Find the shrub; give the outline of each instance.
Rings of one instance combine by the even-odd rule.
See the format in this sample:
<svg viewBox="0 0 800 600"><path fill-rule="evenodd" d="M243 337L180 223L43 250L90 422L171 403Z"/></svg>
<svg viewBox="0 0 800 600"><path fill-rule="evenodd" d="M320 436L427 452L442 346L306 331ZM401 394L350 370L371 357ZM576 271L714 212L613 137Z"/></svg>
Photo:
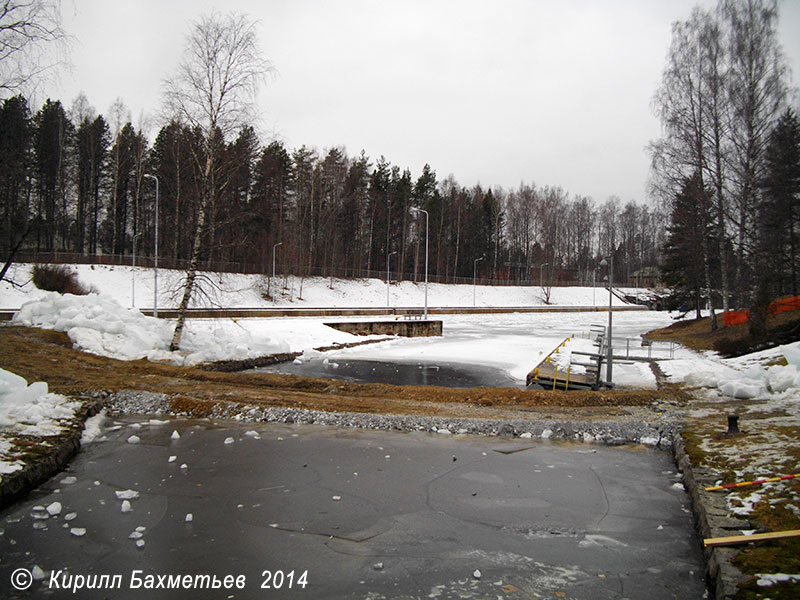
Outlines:
<svg viewBox="0 0 800 600"><path fill-rule="evenodd" d="M67 293L77 295L88 295L92 290L83 285L77 278L77 274L64 265L48 265L36 264L33 269L33 282L36 287L40 289L57 292L63 294Z"/></svg>

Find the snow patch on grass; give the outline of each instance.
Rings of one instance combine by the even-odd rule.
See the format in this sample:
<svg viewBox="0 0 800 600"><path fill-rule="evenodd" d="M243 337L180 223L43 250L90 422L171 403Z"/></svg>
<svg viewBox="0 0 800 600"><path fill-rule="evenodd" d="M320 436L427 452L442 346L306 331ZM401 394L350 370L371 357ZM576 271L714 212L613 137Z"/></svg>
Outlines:
<svg viewBox="0 0 800 600"><path fill-rule="evenodd" d="M756 574L757 580L757 585L763 587L768 587L782 582L799 583L800 581L800 574L792 574L776 573L774 574Z"/></svg>

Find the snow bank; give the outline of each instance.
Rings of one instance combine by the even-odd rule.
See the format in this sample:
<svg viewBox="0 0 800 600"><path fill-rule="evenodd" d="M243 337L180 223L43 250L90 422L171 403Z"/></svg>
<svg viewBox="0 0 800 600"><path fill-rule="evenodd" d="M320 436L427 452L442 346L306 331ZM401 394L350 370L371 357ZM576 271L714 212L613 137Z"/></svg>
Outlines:
<svg viewBox="0 0 800 600"><path fill-rule="evenodd" d="M680 359L659 362L660 367L672 381L700 387L717 388L722 395L739 399L765 398L775 396L784 396L797 394L800 389L800 341L769 351L735 359L725 360L716 358L709 353L689 359ZM788 365L763 365L760 361L777 358L782 355L786 358Z"/></svg>
<svg viewBox="0 0 800 600"><path fill-rule="evenodd" d="M112 298L96 294L78 296L49 292L37 300L26 302L14 316L13 321L19 324L65 332L76 347L90 353L125 360L146 359L167 361L179 364L195 364L206 361L253 358L260 355L289 351L286 343L268 338L255 339L246 329L217 327L196 334L187 326L179 353L169 351L174 322L145 316L137 310L125 308Z"/></svg>
<svg viewBox="0 0 800 600"><path fill-rule="evenodd" d="M25 379L11 372L0 369L0 428L4 429L13 428L19 432L32 435L54 435L62 430L59 423L59 419L71 419L74 415L74 411L79 407L79 403L70 401L64 396L49 393L47 384L43 382L36 382L29 385Z"/></svg>
<svg viewBox="0 0 800 600"><path fill-rule="evenodd" d="M145 316L137 311L123 308L115 300L95 294L80 296L50 292L39 299L25 303L12 320L19 324L65 332L76 346L88 352L128 360L150 357L159 359L158 352L167 349L170 340L168 324Z"/></svg>
<svg viewBox="0 0 800 600"><path fill-rule="evenodd" d="M49 393L47 384L43 382L35 382L29 385L25 379L11 372L0 369L0 436L0 470L0 474L12 473L23 468L23 462L13 459L13 444L6 436L12 437L18 434L44 436L57 435L63 431L61 419L72 419L80 405L63 396Z"/></svg>

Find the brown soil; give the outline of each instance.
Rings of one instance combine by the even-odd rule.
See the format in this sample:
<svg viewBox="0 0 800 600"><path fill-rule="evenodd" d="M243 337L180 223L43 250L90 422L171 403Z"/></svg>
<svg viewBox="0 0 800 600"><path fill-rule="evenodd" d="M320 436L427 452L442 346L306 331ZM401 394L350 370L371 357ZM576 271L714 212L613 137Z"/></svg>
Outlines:
<svg viewBox="0 0 800 600"><path fill-rule="evenodd" d="M220 401L268 406L351 412L489 418L558 418L613 419L647 410L656 402L686 403L686 393L672 385L660 390L631 390L554 392L508 388L483 388L465 389L377 384L362 384L266 373L224 373L143 361L121 361L84 353L74 349L64 333L7 325L0 327L0 367L16 373L30 381L46 381L54 392L76 396L91 390L105 389L115 391L126 389L165 393L172 397L174 405L189 409L206 407Z"/></svg>
<svg viewBox="0 0 800 600"><path fill-rule="evenodd" d="M698 351L718 349L718 344L740 344L745 348L749 335L749 327L747 323L727 327L723 325L721 314L717 314L718 329L711 331L711 319L708 317L700 319L688 319L679 321L668 327L651 331L645 335L649 338L655 340L668 340L677 341L688 347ZM770 334L780 332L800 326L800 311L787 311L779 314L767 316L767 327ZM777 340L780 336L776 335L772 336ZM785 339L779 343L788 343Z"/></svg>

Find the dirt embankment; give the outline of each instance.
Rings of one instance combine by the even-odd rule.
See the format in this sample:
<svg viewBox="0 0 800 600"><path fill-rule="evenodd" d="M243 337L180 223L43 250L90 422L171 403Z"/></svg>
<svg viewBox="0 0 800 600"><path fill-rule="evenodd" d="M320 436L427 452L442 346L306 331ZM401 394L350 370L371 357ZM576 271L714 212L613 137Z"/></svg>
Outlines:
<svg viewBox="0 0 800 600"><path fill-rule="evenodd" d="M714 350L725 356L736 356L800 340L800 311L789 311L773 315L768 315L766 323L767 331L765 340L755 340L751 338L748 323L743 323L725 327L721 313L716 317L717 329L712 329L710 317L677 321L668 327L648 332L647 337L654 340L667 340L676 341L697 351Z"/></svg>
<svg viewBox="0 0 800 600"><path fill-rule="evenodd" d="M74 349L66 335L51 331L15 326L2 326L0 330L0 367L15 372L30 381L47 381L52 391L71 396L78 396L90 390L118 391L125 389L165 393L185 410L222 401L256 405L347 412L488 418L506 418L511 415L527 414L541 418L570 417L608 419L623 415L631 416L639 410L652 411L654 404L682 405L686 400L685 392L669 386L660 390L631 390L555 392L506 388L484 388L464 389L376 384L361 384L276 374L212 372L198 368L180 367L144 361L121 361L84 353Z"/></svg>

